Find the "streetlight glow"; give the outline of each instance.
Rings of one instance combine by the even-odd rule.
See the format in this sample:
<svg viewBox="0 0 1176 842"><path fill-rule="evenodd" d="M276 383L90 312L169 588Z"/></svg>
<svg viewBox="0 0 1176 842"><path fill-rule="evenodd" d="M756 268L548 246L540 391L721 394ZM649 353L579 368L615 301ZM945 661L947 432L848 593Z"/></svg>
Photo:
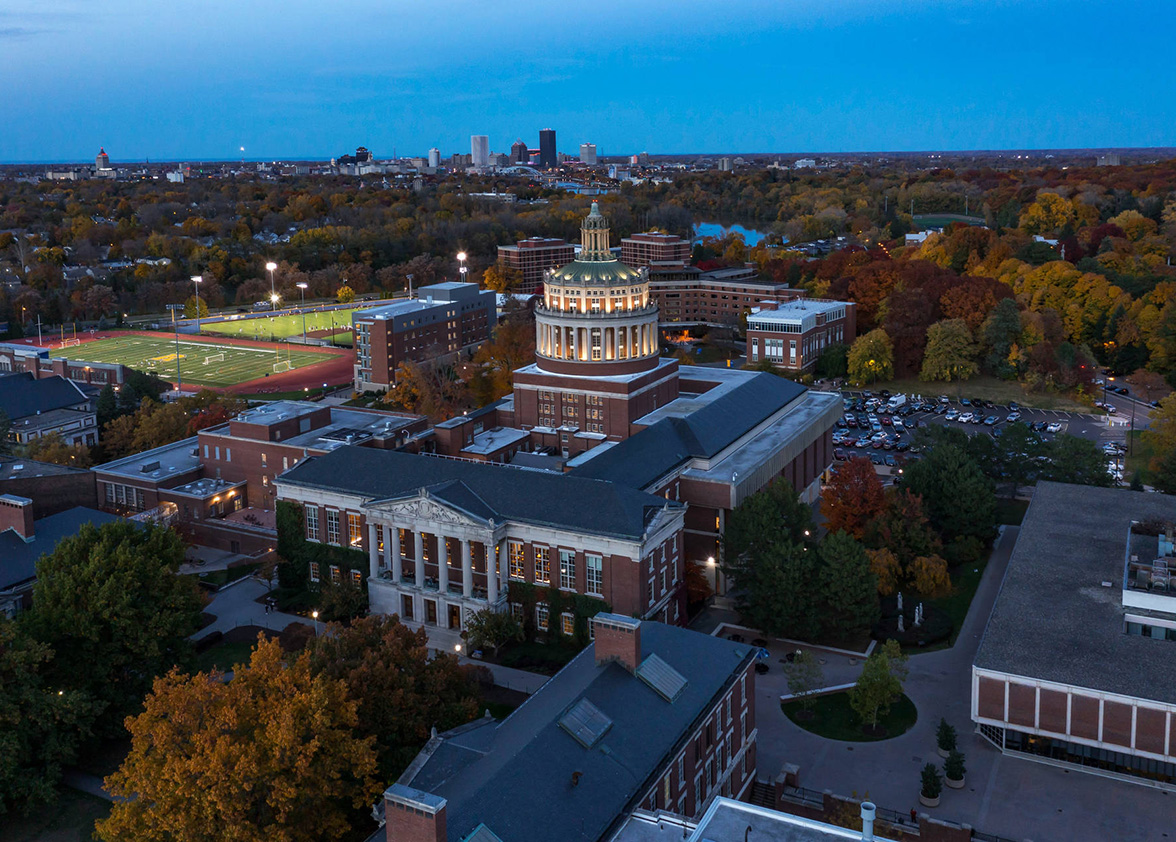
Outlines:
<svg viewBox="0 0 1176 842"><path fill-rule="evenodd" d="M196 302L195 307L196 329L196 333L200 334L200 310L199 285L203 280L201 275L190 276L195 286L195 294ZM177 373L179 363L177 357ZM177 348L178 346L178 331L177 333Z"/></svg>
<svg viewBox="0 0 1176 842"><path fill-rule="evenodd" d="M271 272L275 271L277 267L277 264L273 262L267 262L265 266L266 270Z"/></svg>
<svg viewBox="0 0 1176 842"><path fill-rule="evenodd" d="M457 254L456 256L459 261L464 262L467 258L466 252L462 251Z"/></svg>
<svg viewBox="0 0 1176 842"><path fill-rule="evenodd" d="M278 265L273 261L265 263L265 268L269 273L271 284L271 311L275 310L278 299L275 288L274 279L274 272Z"/></svg>
<svg viewBox="0 0 1176 842"><path fill-rule="evenodd" d="M300 290L301 300L301 305L303 328L303 338L305 343L306 337L305 301L305 291L309 285L304 282L300 282L295 285Z"/></svg>

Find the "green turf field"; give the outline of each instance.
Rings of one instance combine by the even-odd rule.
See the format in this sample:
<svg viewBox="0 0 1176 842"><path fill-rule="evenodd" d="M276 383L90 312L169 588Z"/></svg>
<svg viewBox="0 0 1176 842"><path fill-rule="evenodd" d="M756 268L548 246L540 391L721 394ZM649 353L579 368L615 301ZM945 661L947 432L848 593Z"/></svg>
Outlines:
<svg viewBox="0 0 1176 842"><path fill-rule="evenodd" d="M283 346L277 350L244 347L213 342L194 342L181 339L179 343L180 373L184 384L224 387L260 378L275 373L275 364L281 370L301 368L330 359L331 355L315 350L302 350ZM172 382L176 380L176 344L173 336L161 334L157 337L137 335L104 339L51 351L51 355L94 362L119 363L156 375Z"/></svg>
<svg viewBox="0 0 1176 842"><path fill-rule="evenodd" d="M239 319L220 322L202 323L201 327L203 332L266 341L301 335L303 331L303 315L293 314ZM305 324L307 332L335 329L337 331L350 330L352 322L352 314L359 309L371 309L371 304L360 307L319 312L309 312L305 314Z"/></svg>

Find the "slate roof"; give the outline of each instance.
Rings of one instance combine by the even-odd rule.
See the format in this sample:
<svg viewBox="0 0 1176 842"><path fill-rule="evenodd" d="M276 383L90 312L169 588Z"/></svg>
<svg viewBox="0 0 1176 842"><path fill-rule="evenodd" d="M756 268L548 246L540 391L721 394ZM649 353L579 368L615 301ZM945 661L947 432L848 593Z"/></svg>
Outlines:
<svg viewBox="0 0 1176 842"><path fill-rule="evenodd" d="M1126 634L1122 590L1130 522L1153 520L1176 521L1176 497L1125 490L1042 482L1036 487L974 662L976 667L1176 705L1176 643Z"/></svg>
<svg viewBox="0 0 1176 842"><path fill-rule="evenodd" d="M71 382L59 376L37 379L28 371L0 377L0 407L13 421L43 412L75 406L86 403L88 399Z"/></svg>
<svg viewBox="0 0 1176 842"><path fill-rule="evenodd" d="M570 471L572 475L621 483L636 488L643 488L691 458L711 458L807 391L803 385L769 373L759 373L736 386L714 401L686 416L665 418Z"/></svg>
<svg viewBox="0 0 1176 842"><path fill-rule="evenodd" d="M0 590L11 588L34 578L36 561L44 554L51 553L62 539L76 534L84 523L90 522L97 526L122 519L118 516L85 507L75 507L34 521L34 541L26 543L13 529L0 533Z"/></svg>
<svg viewBox="0 0 1176 842"><path fill-rule="evenodd" d="M459 841L482 824L502 839L512 842L596 842L644 793L653 774L670 762L699 719L755 657L753 648L677 627L646 621L641 623L642 659L655 653L687 680L681 694L672 704L616 662L597 665L590 645L504 721L482 720L479 728L466 726L440 736L427 761L397 782L447 798L447 839ZM584 697L613 721L609 730L588 750L557 723L561 714ZM573 771L581 773L576 785L571 784Z"/></svg>
<svg viewBox="0 0 1176 842"><path fill-rule="evenodd" d="M307 458L278 477L278 483L336 491L373 500L411 496L426 487L430 496L484 520L514 520L639 541L657 510L667 506L672 509L682 508L682 504L616 484L562 474L513 468L489 463L450 459L347 445L325 455Z"/></svg>

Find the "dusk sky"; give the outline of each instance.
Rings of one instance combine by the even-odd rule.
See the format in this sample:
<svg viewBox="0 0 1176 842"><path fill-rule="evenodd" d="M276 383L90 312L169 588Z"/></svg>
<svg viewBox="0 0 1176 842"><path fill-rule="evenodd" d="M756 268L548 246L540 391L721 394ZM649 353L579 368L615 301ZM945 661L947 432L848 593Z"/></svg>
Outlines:
<svg viewBox="0 0 1176 842"><path fill-rule="evenodd" d="M488 134L494 151L506 151L518 136L537 147L539 128L555 127L560 151L576 154L580 141L595 142L601 154L712 152L803 152L1158 146L1176 145L1176 79L1169 40L1176 13L1168 2L1124 0L746 0L647 0L466 2L462 0L326 2L303 0L88 0L0 0L0 80L3 84L0 161L89 161L103 145L114 161L219 159L246 158L329 158L366 144L377 157L470 151L469 135Z"/></svg>

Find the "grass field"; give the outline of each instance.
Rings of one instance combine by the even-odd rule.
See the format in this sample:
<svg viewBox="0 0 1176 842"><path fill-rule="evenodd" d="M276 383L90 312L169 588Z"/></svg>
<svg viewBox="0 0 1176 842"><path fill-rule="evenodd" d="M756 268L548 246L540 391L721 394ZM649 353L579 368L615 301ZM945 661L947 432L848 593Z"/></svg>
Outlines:
<svg viewBox="0 0 1176 842"><path fill-rule="evenodd" d="M179 372L184 383L205 386L229 386L263 377L274 372L277 364L284 370L288 361L291 369L298 369L331 359L331 355L317 350L298 350L285 347L278 349L255 348L211 342L194 342L181 339L179 343ZM87 342L79 346L52 350L51 355L104 363L120 363L175 382L177 373L176 346L174 338L161 333L157 336L130 335Z"/></svg>
<svg viewBox="0 0 1176 842"><path fill-rule="evenodd" d="M892 704L887 716L879 716L877 730L868 729L850 705L848 692L838 692L816 698L812 704L811 714L806 715L801 701L790 701L781 703L782 712L793 722L803 729L827 739L856 742L867 742L893 738L909 730L917 721L918 713L912 701L905 694Z"/></svg>
<svg viewBox="0 0 1176 842"><path fill-rule="evenodd" d="M220 334L242 338L257 339L265 341L303 335L303 315L293 314L269 317L243 318L220 322L201 323L202 332ZM360 307L320 312L306 312L305 317L305 327L306 331L351 329L352 315L358 309L370 309L371 304Z"/></svg>

